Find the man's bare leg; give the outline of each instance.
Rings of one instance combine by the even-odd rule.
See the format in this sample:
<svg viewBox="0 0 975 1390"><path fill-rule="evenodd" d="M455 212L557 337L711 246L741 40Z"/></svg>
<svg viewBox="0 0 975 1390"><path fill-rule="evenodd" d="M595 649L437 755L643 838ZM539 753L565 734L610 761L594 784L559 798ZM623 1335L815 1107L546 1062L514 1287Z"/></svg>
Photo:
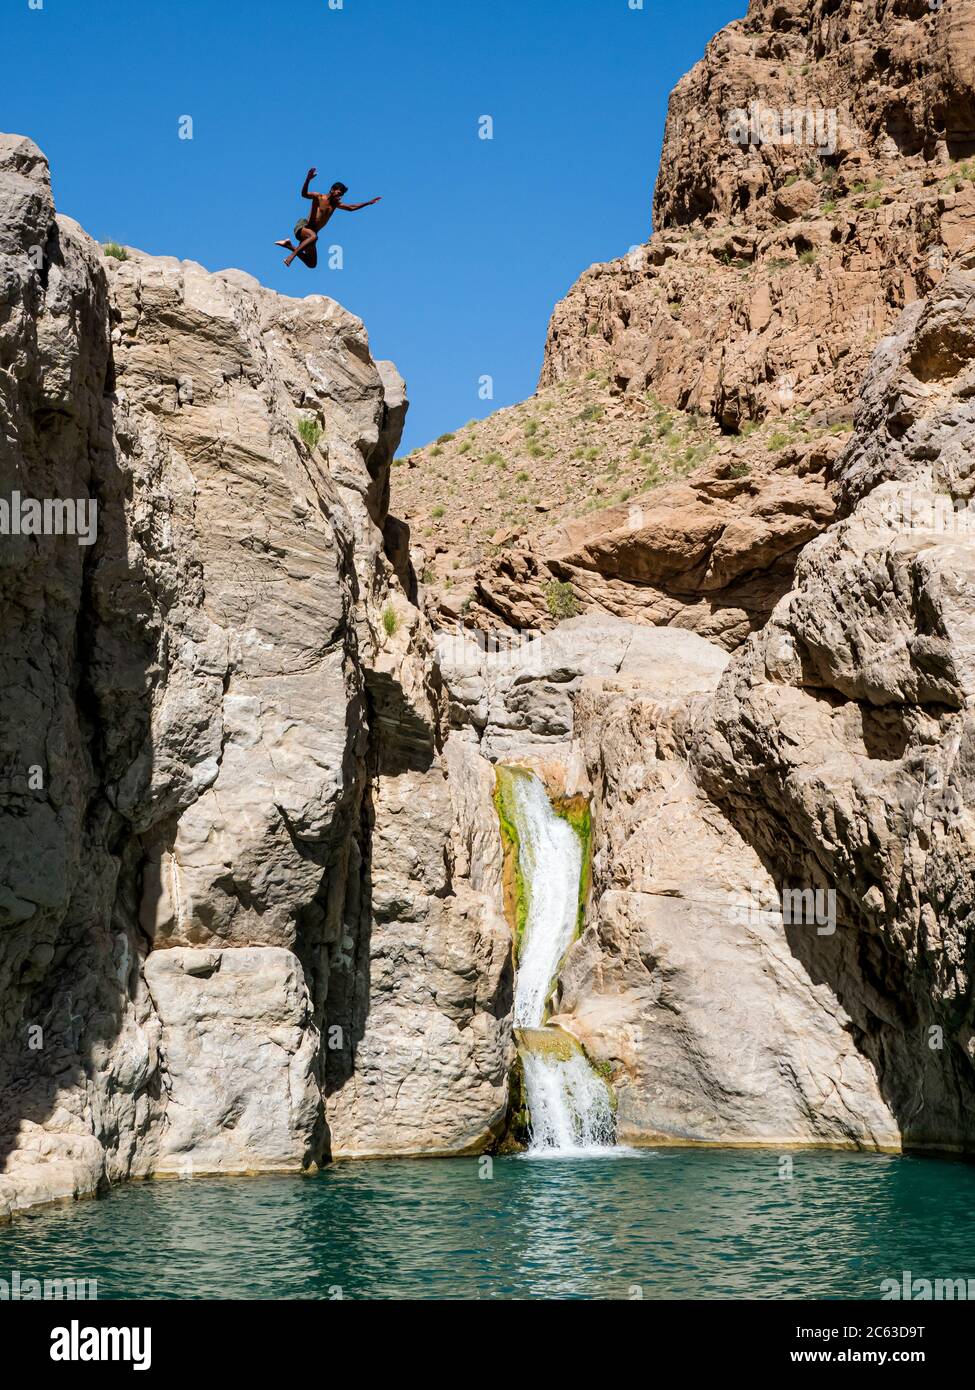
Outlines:
<svg viewBox="0 0 975 1390"><path fill-rule="evenodd" d="M290 239L284 239L280 240L276 240L274 244L284 249L291 251L295 251L296 249Z"/></svg>
<svg viewBox="0 0 975 1390"><path fill-rule="evenodd" d="M298 246L294 248L289 256L284 261L284 266L290 266L296 256L301 256L311 248L317 241L318 237L317 233L306 228L302 234L302 239Z"/></svg>

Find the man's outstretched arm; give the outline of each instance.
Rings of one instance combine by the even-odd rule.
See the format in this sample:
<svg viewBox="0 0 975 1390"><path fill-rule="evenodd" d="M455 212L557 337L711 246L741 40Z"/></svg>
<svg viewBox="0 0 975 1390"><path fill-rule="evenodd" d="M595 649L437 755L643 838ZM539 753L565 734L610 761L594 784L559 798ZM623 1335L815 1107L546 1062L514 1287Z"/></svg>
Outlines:
<svg viewBox="0 0 975 1390"><path fill-rule="evenodd" d="M311 181L317 174L317 168L313 167L308 170L302 189L301 196L305 198L312 199L318 195L310 191L309 188Z"/></svg>
<svg viewBox="0 0 975 1390"><path fill-rule="evenodd" d="M336 206L340 209L348 211L357 211L377 203L381 200L381 196L359 204L350 205L339 202Z"/></svg>

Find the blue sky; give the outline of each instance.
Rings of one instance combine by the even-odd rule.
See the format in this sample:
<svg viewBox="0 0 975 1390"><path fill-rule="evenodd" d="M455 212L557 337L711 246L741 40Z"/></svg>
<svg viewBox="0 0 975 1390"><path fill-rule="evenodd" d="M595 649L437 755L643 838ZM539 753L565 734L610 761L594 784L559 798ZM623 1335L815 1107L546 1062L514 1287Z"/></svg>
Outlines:
<svg viewBox="0 0 975 1390"><path fill-rule="evenodd" d="M0 128L32 136L52 160L56 203L96 237L198 261L212 269L238 265L281 292L330 294L365 320L375 355L394 359L408 381L412 405L404 443L407 448L530 394L536 383L550 310L587 265L622 254L649 234L652 193L669 90L719 28L744 12L747 0L702 0L630 10L628 0L344 0L341 9L313 0L44 0L40 10L25 0L4 0L0 36L4 67ZM343 247L343 270L284 268L273 240L288 234L304 207L298 191L311 164L320 169L319 186L344 180L354 201L384 195L378 207L334 217L328 240ZM494 401L477 398L482 375L494 377ZM478 139L479 117L494 121L494 140ZM178 139L179 117L193 119L193 140Z"/></svg>

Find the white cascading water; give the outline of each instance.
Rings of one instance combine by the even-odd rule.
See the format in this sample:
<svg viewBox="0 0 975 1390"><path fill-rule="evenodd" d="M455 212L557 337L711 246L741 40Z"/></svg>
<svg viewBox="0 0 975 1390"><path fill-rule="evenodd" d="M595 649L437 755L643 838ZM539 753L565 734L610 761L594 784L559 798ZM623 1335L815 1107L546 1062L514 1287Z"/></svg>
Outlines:
<svg viewBox="0 0 975 1390"><path fill-rule="evenodd" d="M539 777L519 770L511 779L511 810L519 842L519 867L527 888L528 904L518 963L514 1002L514 1022L516 1029L540 1029L561 962L573 939L577 920L583 847L569 822L556 814ZM579 1050L538 1046L535 1042L520 1047L531 1133L530 1154L536 1156L590 1153L613 1146L615 1128L608 1090Z"/></svg>
<svg viewBox="0 0 975 1390"><path fill-rule="evenodd" d="M580 1051L564 1061L548 1053L521 1049L523 1074L530 1120L531 1143L529 1153L535 1156L557 1155L563 1157L601 1152L614 1146L615 1126L607 1088Z"/></svg>
<svg viewBox="0 0 975 1390"><path fill-rule="evenodd" d="M519 866L528 890L528 911L520 949L514 999L514 1025L520 1028L540 1028L546 1005L561 961L572 941L577 920L579 884L582 867L581 843L570 824L554 812L541 780L533 774L520 773L512 779L513 810L519 841Z"/></svg>

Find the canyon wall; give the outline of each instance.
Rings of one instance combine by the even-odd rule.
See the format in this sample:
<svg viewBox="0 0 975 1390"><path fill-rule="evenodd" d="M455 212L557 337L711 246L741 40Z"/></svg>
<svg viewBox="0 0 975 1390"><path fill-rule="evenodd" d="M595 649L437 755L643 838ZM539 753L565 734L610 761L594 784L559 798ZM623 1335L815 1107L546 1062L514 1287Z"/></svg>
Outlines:
<svg viewBox="0 0 975 1390"><path fill-rule="evenodd" d="M614 1072L623 1135L639 1142L846 1143L861 1146L970 1149L975 1146L972 964L975 861L971 662L975 644L975 509L971 508L975 459L975 242L924 301L911 307L876 354L864 384L856 430L837 467L844 517L802 550L794 587L703 693L673 700L655 672L635 684L592 678L575 701L575 732L594 791L593 895L584 933L572 948L562 975L559 1020Z"/></svg>
<svg viewBox="0 0 975 1390"><path fill-rule="evenodd" d="M658 626L688 670L688 691L668 679L667 659L614 672L597 662L574 669L567 764L593 800L592 886L584 929L562 968L555 1015L614 1080L622 1137L636 1143L824 1143L871 1147L973 1147L972 848L968 670L972 637L972 375L975 365L975 4L752 0L747 16L720 32L671 96L649 241L585 272L554 311L537 395L413 457L403 479L407 515L423 532L429 475L446 501L421 596L440 621L497 630L563 630L604 616ZM542 487L541 518L499 508L479 549L453 536L450 481L480 457ZM687 637L731 656L692 681Z"/></svg>
<svg viewBox="0 0 975 1390"><path fill-rule="evenodd" d="M72 220L55 215L46 160L29 139L0 139L0 497L70 501L98 522L90 535L5 533L0 540L3 622L0 940L0 1211L89 1191L126 1176L310 1168L336 1152L457 1151L485 1144L504 1121L507 1087L510 944L500 912L490 773L474 752L450 752L402 528L388 517L389 467L407 410L403 385L391 364L373 362L362 323L325 296L290 299L266 291L250 276L137 253L106 255Z"/></svg>

